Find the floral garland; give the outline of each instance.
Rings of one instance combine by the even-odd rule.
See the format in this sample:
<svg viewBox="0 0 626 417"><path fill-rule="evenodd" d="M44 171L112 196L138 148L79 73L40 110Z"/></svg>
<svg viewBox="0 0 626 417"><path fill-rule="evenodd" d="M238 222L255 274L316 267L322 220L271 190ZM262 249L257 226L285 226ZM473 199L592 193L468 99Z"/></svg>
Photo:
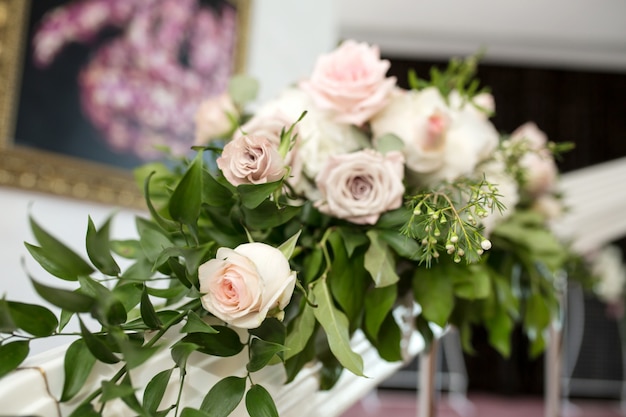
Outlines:
<svg viewBox="0 0 626 417"><path fill-rule="evenodd" d="M6 376L27 357L30 340L58 335L72 319L80 322L79 338L66 352L66 382L60 402L75 398L95 362L124 364L119 373L88 396L72 415L100 415L110 399L121 398L137 415L226 416L245 398L250 416L278 414L267 390L254 382L254 373L269 365L283 363L289 383L311 360L321 362L320 389L332 388L344 369L363 376L363 360L350 346L351 334L360 329L385 361L402 361L401 332L392 310L410 296L420 307L414 326L428 342L433 339L432 325L459 327L466 349L471 350L472 326L486 326L491 344L506 356L510 351L510 332L521 322L536 354L545 348L544 335L558 306L554 277L567 264L568 251L547 228L548 220L561 212L553 154L565 147L552 144L534 124L526 124L508 137L501 137L488 119L495 110L492 96L474 79L476 59L452 60L445 72L433 69L429 82L410 73L411 90L402 90L387 73L390 63L381 59L377 47L346 40L337 50L320 57L310 77L291 87L250 115L244 108L255 96L256 82L241 76L232 79L229 93L205 101L196 114L196 157L174 157L166 163L150 163L136 170L137 178L144 187L150 218L137 217L138 239L123 241L109 239L110 219L98 227L89 220L86 242L88 262L30 219L37 245L25 244L31 255L53 276L77 283L74 291L47 286L30 277L41 298L63 310L59 318L42 306L0 299L1 357L12 359L1 368ZM201 406L195 410L179 402L161 405L164 387L178 370L183 381L189 355L231 356L248 349L246 374L227 377L211 388ZM144 391L143 403L137 398L129 372L166 347L171 350L172 368L155 375ZM98 320L100 329L89 329L83 320L86 314ZM182 332L172 340L162 336L175 325ZM130 266L122 271L117 258L129 258Z"/></svg>

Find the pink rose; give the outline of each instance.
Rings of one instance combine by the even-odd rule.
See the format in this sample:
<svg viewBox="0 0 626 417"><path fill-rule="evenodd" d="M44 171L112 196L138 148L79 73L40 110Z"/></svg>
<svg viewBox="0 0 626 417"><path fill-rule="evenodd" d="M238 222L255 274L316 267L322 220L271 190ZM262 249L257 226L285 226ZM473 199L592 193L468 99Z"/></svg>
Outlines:
<svg viewBox="0 0 626 417"><path fill-rule="evenodd" d="M316 203L316 207L323 213L359 224L375 224L382 213L400 207L403 201L404 158L400 152L394 151L383 155L371 149L367 149L353 153L331 156L324 168L316 178L318 188L322 195L322 199Z"/></svg>
<svg viewBox="0 0 626 417"><path fill-rule="evenodd" d="M208 99L201 103L195 115L195 145L204 145L216 138L226 136L233 128L233 122L238 116L238 112L231 98L228 94L221 94L221 95Z"/></svg>
<svg viewBox="0 0 626 417"><path fill-rule="evenodd" d="M291 120L281 112L277 111L270 114L264 114L258 113L238 129L234 134L234 138L245 135L262 136L268 139L276 149L279 149L282 131L288 131L296 120ZM298 183L301 179L302 169L303 164L302 159L297 151L299 144L299 125L296 124L290 136L296 136L296 140L291 149L285 156L284 161L290 168L288 182L293 185Z"/></svg>
<svg viewBox="0 0 626 417"><path fill-rule="evenodd" d="M319 57L310 79L302 82L299 86L311 95L312 99L319 108L336 112L336 120L340 122L361 125L386 105L388 98L396 83L395 77L385 78L390 65L389 61L380 59L379 48L349 40L345 42L333 52Z"/></svg>
<svg viewBox="0 0 626 417"><path fill-rule="evenodd" d="M277 181L281 179L286 173L285 162L279 153L277 147L270 140L263 136L257 135L243 135L235 138L224 147L222 154L216 161L219 168L227 180L233 185L237 186L243 184L258 184Z"/></svg>
<svg viewBox="0 0 626 417"><path fill-rule="evenodd" d="M202 294L201 301L204 308L223 321L236 327L252 329L258 327L268 315L282 319L284 309L292 297L296 279L296 272L292 271L288 261L280 250L266 244L254 242L240 245L234 249L226 248L218 249L216 257L200 266L199 271L200 290Z"/></svg>
<svg viewBox="0 0 626 417"><path fill-rule="evenodd" d="M548 139L546 134L538 128L536 124L532 122L527 122L518 128L511 134L510 141L519 143L524 142L527 148L527 152L521 157L519 162L525 173L523 186L526 191L536 196L543 194L552 190L556 184L558 176L558 169L552 155L547 147Z"/></svg>

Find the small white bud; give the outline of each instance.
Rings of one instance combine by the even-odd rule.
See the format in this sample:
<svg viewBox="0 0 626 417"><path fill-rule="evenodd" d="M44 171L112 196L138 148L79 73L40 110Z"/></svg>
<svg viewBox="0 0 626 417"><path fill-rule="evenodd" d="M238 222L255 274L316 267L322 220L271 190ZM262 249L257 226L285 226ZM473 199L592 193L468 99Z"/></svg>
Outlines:
<svg viewBox="0 0 626 417"><path fill-rule="evenodd" d="M450 241L453 243L457 243L458 241L458 237L457 235L453 235L452 237L451 235Z"/></svg>
<svg viewBox="0 0 626 417"><path fill-rule="evenodd" d="M476 252L479 256L483 254L485 252L481 249L478 249Z"/></svg>
<svg viewBox="0 0 626 417"><path fill-rule="evenodd" d="M457 254L460 256L464 256L465 253L463 249L459 248L457 251Z"/></svg>
<svg viewBox="0 0 626 417"><path fill-rule="evenodd" d="M423 245L427 245L428 243L428 239L424 238L424 240L423 238L421 242L422 244Z"/></svg>
<svg viewBox="0 0 626 417"><path fill-rule="evenodd" d="M484 250L489 250L492 246L491 242L488 240L486 239L481 242L481 248Z"/></svg>

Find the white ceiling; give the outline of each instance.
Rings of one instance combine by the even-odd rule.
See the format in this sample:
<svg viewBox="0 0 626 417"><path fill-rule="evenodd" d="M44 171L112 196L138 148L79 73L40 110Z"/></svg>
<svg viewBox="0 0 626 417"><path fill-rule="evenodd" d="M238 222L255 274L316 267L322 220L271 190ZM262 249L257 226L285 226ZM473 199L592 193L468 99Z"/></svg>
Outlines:
<svg viewBox="0 0 626 417"><path fill-rule="evenodd" d="M385 54L415 58L448 58L453 55L470 55L485 46L487 51L484 61L560 67L588 68L622 72L626 72L626 0L393 0L339 0L338 7L340 36L378 44Z"/></svg>

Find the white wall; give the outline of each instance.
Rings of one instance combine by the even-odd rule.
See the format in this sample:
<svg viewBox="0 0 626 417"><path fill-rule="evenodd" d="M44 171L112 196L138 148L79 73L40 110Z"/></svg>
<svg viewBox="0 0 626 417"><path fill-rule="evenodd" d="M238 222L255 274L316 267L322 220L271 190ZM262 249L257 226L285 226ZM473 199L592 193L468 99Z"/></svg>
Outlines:
<svg viewBox="0 0 626 417"><path fill-rule="evenodd" d="M333 0L317 0L313 2L305 0L278 1L274 0L253 0L248 52L247 71L261 81L260 99L266 99L278 93L281 88L309 73L318 54L333 49L339 36ZM62 286L63 282L48 276L30 257L23 244L24 240L35 244L28 224L28 213L32 214L38 223L79 253L85 254L84 243L88 214L92 217L96 225L100 223L117 208L103 205L66 199L55 196L0 187L0 295L12 300L41 303L26 276L20 260L26 258L28 271L42 282ZM135 237L134 216L143 213L121 209L115 216L112 233L115 238ZM64 342L60 339L35 346L35 353Z"/></svg>

